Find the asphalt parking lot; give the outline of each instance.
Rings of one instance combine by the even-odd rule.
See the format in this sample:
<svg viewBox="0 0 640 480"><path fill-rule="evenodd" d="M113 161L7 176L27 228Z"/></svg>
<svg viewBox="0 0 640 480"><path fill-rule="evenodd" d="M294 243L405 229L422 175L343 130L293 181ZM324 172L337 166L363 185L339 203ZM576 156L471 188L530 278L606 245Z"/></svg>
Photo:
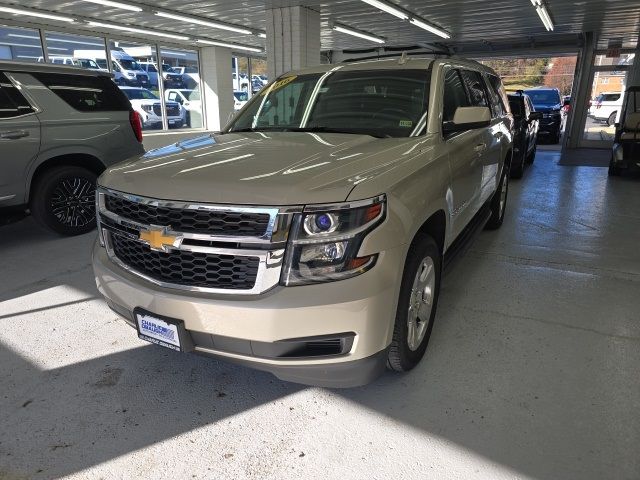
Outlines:
<svg viewBox="0 0 640 480"><path fill-rule="evenodd" d="M399 478L504 479L628 479L640 477L640 381L638 374L640 363L640 202L637 179L608 179L606 169L557 166L558 153L543 151L521 181L513 182L505 224L499 232L483 232L445 276L435 328L425 360L406 376L388 373L369 386L346 390L314 388L281 382L269 374L198 356L175 353L137 340L135 332L106 307L96 290L89 263L95 234L62 239L39 229L30 218L0 227L1 276L0 284L0 479L125 479L188 478L225 479L289 479L314 478L377 479Z"/></svg>

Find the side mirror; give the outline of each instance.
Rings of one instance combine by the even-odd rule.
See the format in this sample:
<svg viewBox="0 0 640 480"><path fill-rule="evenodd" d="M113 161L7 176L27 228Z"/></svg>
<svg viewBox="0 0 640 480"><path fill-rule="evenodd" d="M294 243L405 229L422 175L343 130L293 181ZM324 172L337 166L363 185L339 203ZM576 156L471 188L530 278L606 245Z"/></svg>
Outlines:
<svg viewBox="0 0 640 480"><path fill-rule="evenodd" d="M491 113L488 107L458 107L455 112L453 121L444 122L443 127L443 132L445 135L451 133L475 129L482 128L489 126L491 122Z"/></svg>
<svg viewBox="0 0 640 480"><path fill-rule="evenodd" d="M543 113L541 112L531 112L529 118L530 121L538 120L542 120L543 118Z"/></svg>

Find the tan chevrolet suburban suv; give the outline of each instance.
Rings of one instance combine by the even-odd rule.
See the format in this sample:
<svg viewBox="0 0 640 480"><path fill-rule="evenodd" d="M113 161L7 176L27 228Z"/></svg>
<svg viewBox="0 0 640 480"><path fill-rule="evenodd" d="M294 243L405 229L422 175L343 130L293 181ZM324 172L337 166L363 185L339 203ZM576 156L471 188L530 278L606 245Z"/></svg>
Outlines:
<svg viewBox="0 0 640 480"><path fill-rule="evenodd" d="M425 354L435 315L444 260L472 225L499 228L504 216L512 151L512 118L502 83L493 71L475 62L455 58L433 59L400 59L319 66L285 74L256 94L223 131L155 150L108 169L98 180L99 237L93 257L97 285L110 307L137 329L139 337L171 349L212 355L272 372L281 379L323 386L353 386L368 383L387 366L399 372L413 368Z"/></svg>

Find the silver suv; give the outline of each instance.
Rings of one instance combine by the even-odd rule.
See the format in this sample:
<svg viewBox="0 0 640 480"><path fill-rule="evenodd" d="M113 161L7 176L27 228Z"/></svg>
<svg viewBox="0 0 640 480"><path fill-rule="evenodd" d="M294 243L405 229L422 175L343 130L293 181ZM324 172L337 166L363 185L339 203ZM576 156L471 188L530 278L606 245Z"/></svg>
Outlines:
<svg viewBox="0 0 640 480"><path fill-rule="evenodd" d="M98 286L111 308L137 329L140 338L172 349L212 355L267 370L284 379L317 385L350 386L367 383L387 365L398 372L412 369L425 354L436 311L443 261L474 226L500 227L505 214L512 149L513 118L499 76L475 61L452 59L406 59L319 66L284 75L255 95L224 131L156 150L107 170L98 180L99 238L92 257Z"/></svg>
<svg viewBox="0 0 640 480"><path fill-rule="evenodd" d="M28 206L36 219L46 227L61 234L72 235L85 233L95 228L95 180L107 167L125 159L143 153L141 125L139 115L132 110L130 102L111 80L110 74L72 67L12 62L0 62L0 209L7 207L18 208Z"/></svg>

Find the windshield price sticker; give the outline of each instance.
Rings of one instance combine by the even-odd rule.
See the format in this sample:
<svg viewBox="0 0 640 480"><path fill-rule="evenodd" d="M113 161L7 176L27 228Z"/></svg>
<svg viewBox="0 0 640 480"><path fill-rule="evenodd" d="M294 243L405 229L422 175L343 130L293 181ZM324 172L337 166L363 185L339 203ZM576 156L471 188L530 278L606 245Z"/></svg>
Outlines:
<svg viewBox="0 0 640 480"><path fill-rule="evenodd" d="M298 77L296 76L290 76L281 79L275 82L269 89L262 92L261 91L261 95L265 95L272 92L279 90L293 81Z"/></svg>

